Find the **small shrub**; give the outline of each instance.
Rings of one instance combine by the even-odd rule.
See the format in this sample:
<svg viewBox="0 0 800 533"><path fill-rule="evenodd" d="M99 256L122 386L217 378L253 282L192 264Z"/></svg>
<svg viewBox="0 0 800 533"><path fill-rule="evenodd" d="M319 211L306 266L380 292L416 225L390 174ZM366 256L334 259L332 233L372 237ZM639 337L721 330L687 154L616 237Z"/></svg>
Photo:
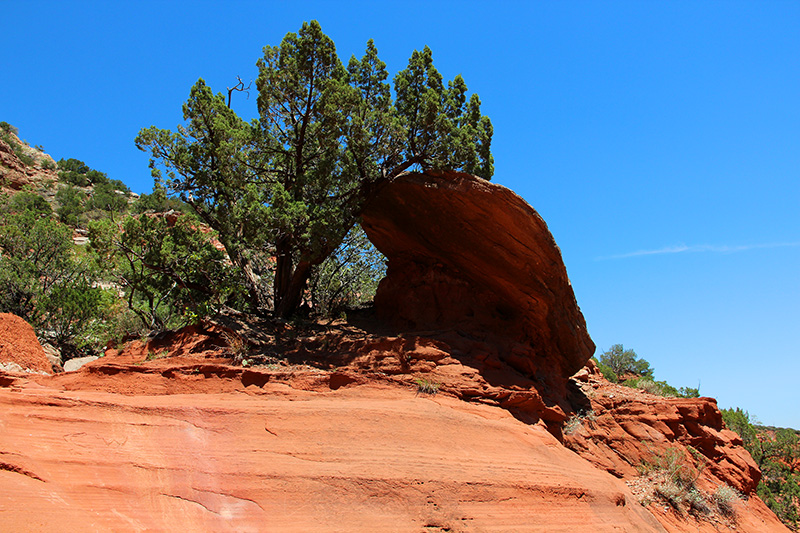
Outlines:
<svg viewBox="0 0 800 533"><path fill-rule="evenodd" d="M678 390L678 396L684 398L699 398L700 394L699 384L697 388L685 387L680 387Z"/></svg>
<svg viewBox="0 0 800 533"><path fill-rule="evenodd" d="M711 499L720 513L726 516L733 516L735 513L735 504L741 497L734 489L727 485L721 485L715 491Z"/></svg>
<svg viewBox="0 0 800 533"><path fill-rule="evenodd" d="M43 158L40 165L42 169L47 170L54 170L56 169L56 165L51 159L47 158Z"/></svg>
<svg viewBox="0 0 800 533"><path fill-rule="evenodd" d="M16 155L17 155L21 162L27 166L35 166L35 160L33 157L22 151L15 151Z"/></svg>
<svg viewBox="0 0 800 533"><path fill-rule="evenodd" d="M690 511L697 514L707 515L711 513L712 510L709 506L705 494L696 488L690 488L686 494L686 501L689 506Z"/></svg>
<svg viewBox="0 0 800 533"><path fill-rule="evenodd" d="M655 488L655 493L671 505L677 510L680 510L682 505L686 501L688 494L687 489L667 475L665 478L658 483Z"/></svg>
<svg viewBox="0 0 800 533"><path fill-rule="evenodd" d="M415 378L415 382L417 386L417 393L424 394L433 395L437 394L440 386L440 384L432 381L425 378Z"/></svg>
<svg viewBox="0 0 800 533"><path fill-rule="evenodd" d="M145 329L139 317L125 305L119 305L111 314L110 318L106 321L105 344L111 346L117 346L130 339L138 339L145 345L149 331Z"/></svg>
<svg viewBox="0 0 800 533"><path fill-rule="evenodd" d="M618 383L619 379L616 373L607 365L602 363L593 357L594 360L598 368L606 380L612 383Z"/></svg>
<svg viewBox="0 0 800 533"><path fill-rule="evenodd" d="M656 381L648 377L641 377L626 380L622 385L633 388L639 389L651 394L664 397L696 398L699 397L699 388L686 388L682 387L678 389L670 385L664 381Z"/></svg>
<svg viewBox="0 0 800 533"><path fill-rule="evenodd" d="M60 221L70 226L77 226L84 212L84 206L86 199L85 194L79 189L72 185L68 185L58 190L55 197L60 206L56 210Z"/></svg>
<svg viewBox="0 0 800 533"><path fill-rule="evenodd" d="M562 429L562 433L566 435L572 434L576 431L587 421L592 424L596 420L596 416L593 410L585 411L574 414L566 420Z"/></svg>
<svg viewBox="0 0 800 533"><path fill-rule="evenodd" d="M692 459L688 459L684 451L676 447L667 448L663 453L654 453L651 459L642 463L639 470L642 475L647 475L651 483L653 495L662 499L671 505L679 513L688 507L688 511L696 515L704 516L713 514L715 509L719 509L722 514L730 515L722 510L716 496L711 496L695 487L697 480L710 461L694 448L687 447ZM719 497L725 499L731 497L724 490Z"/></svg>
<svg viewBox="0 0 800 533"><path fill-rule="evenodd" d="M688 464L685 459L685 455L681 449L676 447L669 447L662 454L655 453L651 460L643 462L640 468L644 473L651 472L664 472L670 480L685 486L693 485L697 475L696 469Z"/></svg>
<svg viewBox="0 0 800 533"><path fill-rule="evenodd" d="M646 377L642 377L626 380L622 385L642 390L647 393L664 397L674 397L678 396L678 390L663 381L654 381L653 379Z"/></svg>

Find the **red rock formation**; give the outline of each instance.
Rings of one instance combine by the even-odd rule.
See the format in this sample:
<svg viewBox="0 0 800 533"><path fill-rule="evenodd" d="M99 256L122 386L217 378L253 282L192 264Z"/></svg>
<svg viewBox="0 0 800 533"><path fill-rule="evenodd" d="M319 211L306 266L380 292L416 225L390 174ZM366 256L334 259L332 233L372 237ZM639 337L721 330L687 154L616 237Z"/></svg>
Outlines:
<svg viewBox="0 0 800 533"><path fill-rule="evenodd" d="M515 340L528 350L509 357L509 362L531 376L543 371L566 378L584 365L595 350L577 304L558 248L541 217L522 199L507 188L470 175L451 172L430 172L425 174L405 174L384 187L363 212L363 226L369 238L388 259L388 271L374 300L378 314L406 330L455 329L476 335Z"/></svg>
<svg viewBox="0 0 800 533"><path fill-rule="evenodd" d="M37 166L29 166L23 163L16 154L10 144L0 138L0 192L16 192L27 186L43 185L49 187L48 182L53 182L57 180L57 173L53 159L48 155L31 148L20 141L14 133L8 133L11 141L22 147L23 151L35 159ZM46 161L53 167L49 169L41 167Z"/></svg>
<svg viewBox="0 0 800 533"><path fill-rule="evenodd" d="M636 503L626 485L567 451L542 427L525 425L500 408L467 403L446 395L417 395L414 389L380 382L344 384L333 379L336 373L293 369L273 371L218 366L213 373L202 359L194 367L174 365L168 373L165 360L127 365L96 362L78 372L32 382L22 378L0 392L3 430L0 434L0 511L4 529L46 531L190 530L199 531L532 531L583 530L590 524L593 531L660 531L658 523Z"/></svg>
<svg viewBox="0 0 800 533"><path fill-rule="evenodd" d="M18 365L24 370L43 372L52 372L52 367L45 354L44 350L40 344L32 327L23 319L15 315L6 313L0 313L0 363L14 363Z"/></svg>
<svg viewBox="0 0 800 533"><path fill-rule="evenodd" d="M589 462L645 491L652 478L642 472L642 467L649 464L658 464L671 454L695 476L697 489L711 495L724 484L746 496L739 504L747 512L740 512L735 526L740 530L759 531L787 531L754 492L762 474L737 434L725 428L714 398L664 398L606 381L592 364L575 375L581 389L576 403L582 403L583 417L574 420L575 426L564 432L563 443ZM654 501L650 506L651 510L667 529L674 531L686 531L690 522L693 531L717 531L718 524L701 517L682 516L685 511L669 507L665 511L663 501Z"/></svg>
<svg viewBox="0 0 800 533"><path fill-rule="evenodd" d="M591 420L581 425L579 430L564 436L565 444L599 467L619 477L634 477L642 464L671 446L690 447L707 459L702 466L706 478L715 480L717 485L724 483L745 494L750 494L755 488L761 476L756 464L742 446L742 441L736 433L724 428L721 414L714 398L664 398L626 387L609 383L596 373L584 381L585 390L590 391L586 410L592 413Z"/></svg>

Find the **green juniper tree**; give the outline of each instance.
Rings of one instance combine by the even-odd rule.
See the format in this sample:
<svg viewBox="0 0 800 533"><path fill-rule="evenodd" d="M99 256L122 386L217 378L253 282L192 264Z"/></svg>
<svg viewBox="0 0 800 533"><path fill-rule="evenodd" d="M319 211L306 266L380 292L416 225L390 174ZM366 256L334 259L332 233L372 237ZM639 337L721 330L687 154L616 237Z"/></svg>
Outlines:
<svg viewBox="0 0 800 533"><path fill-rule="evenodd" d="M611 369L615 375L619 377L625 374L634 374L652 379L653 375L653 370L647 361L638 357L635 351L631 349L625 350L622 344L615 344L608 350L600 355L599 362L603 365Z"/></svg>
<svg viewBox="0 0 800 533"><path fill-rule="evenodd" d="M351 58L346 67L338 58L333 41L323 33L318 22L304 23L298 33L289 33L278 46L266 46L257 64L258 119L247 124L228 107L221 92L216 94L201 79L195 84L183 109L186 123L174 132L153 127L142 130L136 140L138 148L152 153L151 165L157 175L166 168L168 189L190 205L204 222L216 230L232 262L243 274L252 307L273 310L277 316L289 316L300 307L306 285L315 267L333 253L356 222L366 199L383 183L414 167L461 170L492 178L491 121L480 113L480 100L476 95L466 98L467 86L459 75L445 87L428 48L413 53L407 68L394 77L396 101L392 100L387 71L371 39L362 60Z"/></svg>

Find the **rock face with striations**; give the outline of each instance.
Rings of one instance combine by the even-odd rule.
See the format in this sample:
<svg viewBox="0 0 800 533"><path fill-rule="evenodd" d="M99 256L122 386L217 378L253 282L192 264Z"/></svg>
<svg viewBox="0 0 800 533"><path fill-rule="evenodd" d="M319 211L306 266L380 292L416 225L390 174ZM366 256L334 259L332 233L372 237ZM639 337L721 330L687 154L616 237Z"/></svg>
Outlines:
<svg viewBox="0 0 800 533"><path fill-rule="evenodd" d="M388 259L388 271L377 292L375 304L378 315L404 329L460 329L483 338L512 338L532 348L529 353L516 359L514 365L526 374L536 375L543 366L565 378L580 369L593 354L595 347L587 332L585 321L576 302L559 249L543 220L535 210L510 189L467 174L452 172L407 173L385 186L363 212L363 226L369 238Z"/></svg>

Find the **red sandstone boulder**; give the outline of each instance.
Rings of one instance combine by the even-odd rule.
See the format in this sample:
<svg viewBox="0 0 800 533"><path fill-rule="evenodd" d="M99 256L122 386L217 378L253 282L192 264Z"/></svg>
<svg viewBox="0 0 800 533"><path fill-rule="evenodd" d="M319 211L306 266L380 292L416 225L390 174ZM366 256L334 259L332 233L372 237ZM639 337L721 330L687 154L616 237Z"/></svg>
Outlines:
<svg viewBox="0 0 800 533"><path fill-rule="evenodd" d="M543 368L564 378L579 370L592 355L595 347L586 330L585 321L576 302L560 252L544 221L531 206L509 189L467 174L452 172L405 173L382 188L363 212L363 226L369 238L388 259L388 271L375 296L375 306L379 316L406 330L455 329L483 337L514 339L531 349L518 355L514 365L531 376Z"/></svg>
<svg viewBox="0 0 800 533"><path fill-rule="evenodd" d="M32 327L24 320L16 315L5 313L0 313L0 363L13 363L19 365L23 370L43 372L52 372L52 367L46 356L44 351L38 340Z"/></svg>

